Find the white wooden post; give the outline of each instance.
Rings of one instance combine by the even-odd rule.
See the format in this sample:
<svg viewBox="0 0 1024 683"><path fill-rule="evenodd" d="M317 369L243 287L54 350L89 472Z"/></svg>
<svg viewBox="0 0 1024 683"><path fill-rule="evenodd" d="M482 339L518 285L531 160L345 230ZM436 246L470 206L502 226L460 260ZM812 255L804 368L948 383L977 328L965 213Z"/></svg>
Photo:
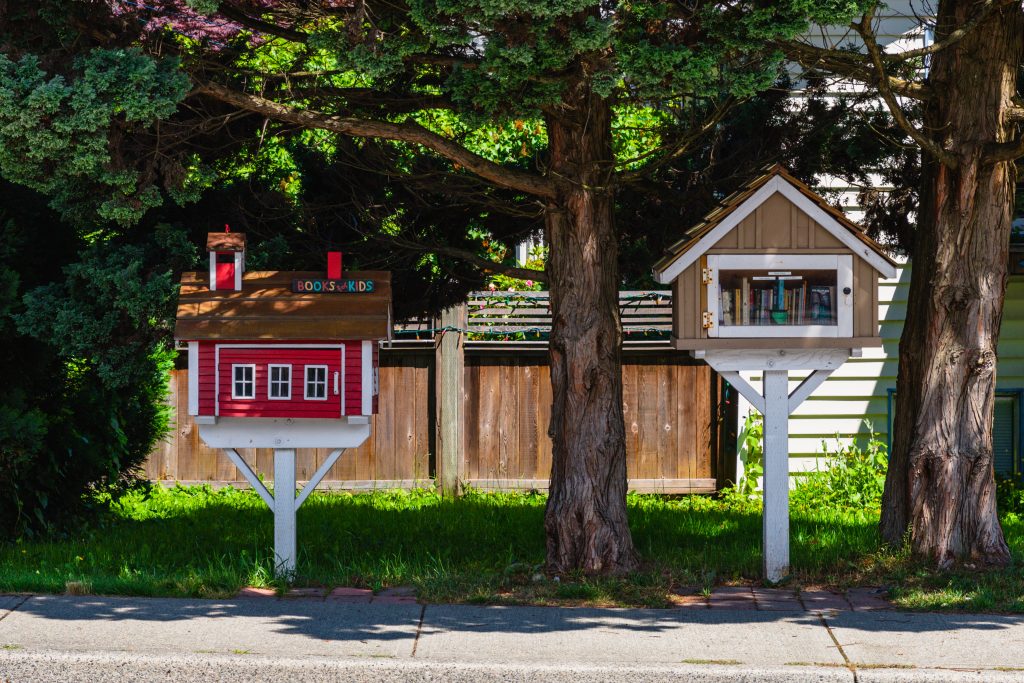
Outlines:
<svg viewBox="0 0 1024 683"><path fill-rule="evenodd" d="M274 538L275 572L284 575L294 573L296 566L297 545L296 536L296 515L295 494L296 488L295 471L296 449L274 449Z"/></svg>
<svg viewBox="0 0 1024 683"><path fill-rule="evenodd" d="M763 455L764 463L763 486L763 569L766 580L773 583L779 582L789 574L790 559L789 555L788 464L788 425L789 411L788 370L765 370L763 374L764 419L763 424Z"/></svg>

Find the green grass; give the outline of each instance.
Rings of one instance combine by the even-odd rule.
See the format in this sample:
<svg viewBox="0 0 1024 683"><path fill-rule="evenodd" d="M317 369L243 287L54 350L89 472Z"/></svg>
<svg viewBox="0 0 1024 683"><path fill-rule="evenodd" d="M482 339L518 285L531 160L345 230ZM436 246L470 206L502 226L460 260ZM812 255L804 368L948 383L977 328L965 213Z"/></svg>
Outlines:
<svg viewBox="0 0 1024 683"><path fill-rule="evenodd" d="M602 579L566 575L557 581L539 575L544 556L543 516L545 497L535 494L469 494L459 499L443 499L432 491L395 491L366 494L314 494L298 512L300 564L293 585L384 587L411 585L428 601L521 604L573 604L667 606L673 587L759 581L761 522L758 510L697 496L673 498L632 494L629 499L631 527L644 567L631 577ZM271 573L272 515L257 495L249 491L157 487L148 493L133 493L109 505L109 512L88 528L67 536L0 545L0 591L225 597L246 585L277 587ZM805 586L891 585L899 604L908 608L1024 611L1024 573L1016 566L1001 571L934 574L899 553L879 549L876 514L794 509L792 513L792 583ZM1024 523L1013 514L1004 517L1004 527L1015 558L1024 557Z"/></svg>

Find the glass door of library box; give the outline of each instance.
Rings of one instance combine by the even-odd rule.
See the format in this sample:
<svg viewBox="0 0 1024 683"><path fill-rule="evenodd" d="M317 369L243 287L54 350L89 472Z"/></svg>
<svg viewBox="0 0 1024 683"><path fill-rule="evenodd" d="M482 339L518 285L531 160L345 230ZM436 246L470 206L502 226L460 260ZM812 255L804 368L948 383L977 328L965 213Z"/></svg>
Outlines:
<svg viewBox="0 0 1024 683"><path fill-rule="evenodd" d="M704 322L710 337L853 337L853 288L852 254L772 254L750 255L719 254L707 256L707 267L704 277L707 287L708 311Z"/></svg>

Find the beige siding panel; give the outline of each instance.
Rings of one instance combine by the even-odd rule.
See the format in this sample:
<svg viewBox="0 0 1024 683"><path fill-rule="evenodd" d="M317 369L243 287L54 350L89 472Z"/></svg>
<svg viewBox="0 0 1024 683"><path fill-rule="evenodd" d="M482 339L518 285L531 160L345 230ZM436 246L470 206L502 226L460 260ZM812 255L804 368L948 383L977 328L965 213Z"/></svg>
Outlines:
<svg viewBox="0 0 1024 683"><path fill-rule="evenodd" d="M874 336L878 330L875 322L878 312L878 307L873 305L873 276L875 271L868 263L859 258L854 258L854 336Z"/></svg>
<svg viewBox="0 0 1024 683"><path fill-rule="evenodd" d="M750 216L740 224L740 225L726 233L712 248L739 248L741 243L740 235L744 233L746 229L744 226L746 222L750 220Z"/></svg>
<svg viewBox="0 0 1024 683"><path fill-rule="evenodd" d="M792 242L794 236L792 227L793 205L789 200L778 192L767 199L760 208L762 224L760 248L791 248L798 246Z"/></svg>
<svg viewBox="0 0 1024 683"><path fill-rule="evenodd" d="M814 236L814 247L823 250L837 250L845 253L851 251L831 233L824 228L819 224L814 222L811 231Z"/></svg>

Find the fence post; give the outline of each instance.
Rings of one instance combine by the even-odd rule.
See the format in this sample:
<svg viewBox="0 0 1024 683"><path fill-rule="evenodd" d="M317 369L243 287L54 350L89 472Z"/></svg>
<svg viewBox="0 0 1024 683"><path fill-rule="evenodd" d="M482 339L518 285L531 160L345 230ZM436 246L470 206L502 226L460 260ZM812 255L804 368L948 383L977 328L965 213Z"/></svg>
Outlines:
<svg viewBox="0 0 1024 683"><path fill-rule="evenodd" d="M464 472L464 342L465 336L463 332L467 327L467 304L460 303L442 311L435 349L436 387L436 460L437 476L443 495L458 495Z"/></svg>

